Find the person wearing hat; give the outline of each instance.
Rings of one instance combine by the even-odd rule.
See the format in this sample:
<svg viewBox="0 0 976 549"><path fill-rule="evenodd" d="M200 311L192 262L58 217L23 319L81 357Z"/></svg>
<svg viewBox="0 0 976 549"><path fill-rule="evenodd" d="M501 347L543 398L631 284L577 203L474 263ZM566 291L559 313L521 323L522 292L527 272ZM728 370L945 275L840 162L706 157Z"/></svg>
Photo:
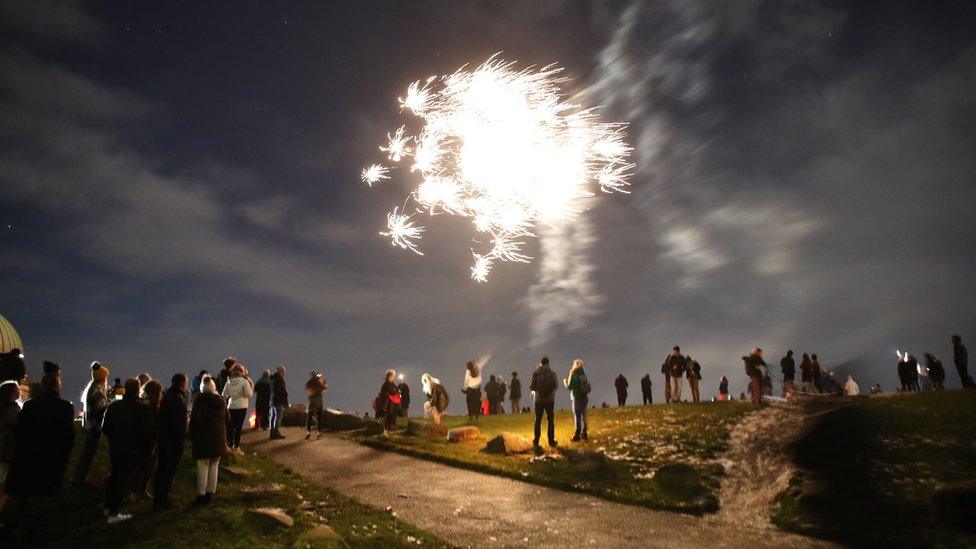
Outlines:
<svg viewBox="0 0 976 549"><path fill-rule="evenodd" d="M101 427L106 408L111 402L107 380L109 375L109 369L98 361L93 361L90 366L90 373L91 379L81 394L81 399L83 406L82 426L85 432L85 440L83 448L76 465L74 476L74 486L79 487L84 486L87 482L88 473L98 448L102 433Z"/></svg>

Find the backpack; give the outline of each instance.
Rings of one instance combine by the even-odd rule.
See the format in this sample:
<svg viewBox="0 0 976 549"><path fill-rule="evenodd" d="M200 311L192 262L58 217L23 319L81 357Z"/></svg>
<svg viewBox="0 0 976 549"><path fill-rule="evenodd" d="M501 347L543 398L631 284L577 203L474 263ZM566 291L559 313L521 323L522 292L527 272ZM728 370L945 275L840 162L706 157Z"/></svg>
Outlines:
<svg viewBox="0 0 976 549"><path fill-rule="evenodd" d="M581 394L586 395L590 394L592 389L587 377L583 374L580 380L580 389Z"/></svg>

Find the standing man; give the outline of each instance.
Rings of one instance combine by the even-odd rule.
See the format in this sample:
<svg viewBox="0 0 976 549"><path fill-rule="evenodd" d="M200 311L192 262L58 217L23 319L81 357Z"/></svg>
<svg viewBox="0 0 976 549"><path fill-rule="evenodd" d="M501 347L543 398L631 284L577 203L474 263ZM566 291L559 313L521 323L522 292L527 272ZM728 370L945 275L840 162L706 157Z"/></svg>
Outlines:
<svg viewBox="0 0 976 549"><path fill-rule="evenodd" d="M84 391L82 425L85 432L85 440L82 452L78 459L75 470L74 483L75 487L83 487L87 482L88 472L97 451L102 432L101 428L105 411L110 403L108 381L109 369L97 361L91 363L91 380Z"/></svg>
<svg viewBox="0 0 976 549"><path fill-rule="evenodd" d="M646 374L645 376L641 378L642 404L647 405L653 403L652 390L652 383L650 378L650 374Z"/></svg>
<svg viewBox="0 0 976 549"><path fill-rule="evenodd" d="M974 381L968 373L968 355L966 347L962 344L960 335L952 335L951 340L953 347L953 361L962 384L964 388L976 388Z"/></svg>
<svg viewBox="0 0 976 549"><path fill-rule="evenodd" d="M521 390L521 383L517 373L513 371L509 387L509 397L511 404L511 409L512 413L521 413L520 400L522 395Z"/></svg>
<svg viewBox="0 0 976 549"><path fill-rule="evenodd" d="M687 358L687 377L690 388L691 389L693 402L700 402L699 382L702 378L700 364L689 355Z"/></svg>
<svg viewBox="0 0 976 549"><path fill-rule="evenodd" d="M621 374L618 375L614 382L617 395L618 406L622 407L625 406L626 400L628 395L627 390L629 384L625 377Z"/></svg>
<svg viewBox="0 0 976 549"><path fill-rule="evenodd" d="M288 398L286 382L284 378L286 371L284 365L280 365L271 377L271 405L272 403L271 416L270 439L284 439L285 437L280 432L281 422L284 412L288 405Z"/></svg>
<svg viewBox="0 0 976 549"><path fill-rule="evenodd" d="M749 356L742 357L745 365L746 374L750 379L749 386L752 402L759 405L762 401L762 384L763 370L766 366L762 356L762 349L756 346Z"/></svg>
<svg viewBox="0 0 976 549"><path fill-rule="evenodd" d="M794 388L793 384L795 377L795 363L792 350L788 350L785 356L781 360L781 369L783 376L783 396L787 397L793 392Z"/></svg>
<svg viewBox="0 0 976 549"><path fill-rule="evenodd" d="M401 373L401 377L397 387L401 395L401 415L404 417L409 417L410 391L410 387L403 379Z"/></svg>
<svg viewBox="0 0 976 549"><path fill-rule="evenodd" d="M229 356L223 360L223 369L219 372L217 380L216 379L218 394L222 394L225 385L230 377L231 370L237 362L236 358Z"/></svg>
<svg viewBox="0 0 976 549"><path fill-rule="evenodd" d="M171 386L163 395L157 415L157 466L155 474L154 497L153 509L164 510L172 507L169 501L169 494L184 448L184 443L187 433L187 399L188 383L186 374L179 373L171 378Z"/></svg>
<svg viewBox="0 0 976 549"><path fill-rule="evenodd" d="M106 485L105 508L107 512L107 523L112 524L130 519L132 515L120 513L121 504L128 494L139 466L148 460L154 439L154 421L152 412L147 403L139 399L140 383L137 378L128 378L124 384L125 392L122 399L111 404L105 412L102 429L109 442L109 451L111 464L110 475Z"/></svg>
<svg viewBox="0 0 976 549"><path fill-rule="evenodd" d="M661 368L661 372L665 378L664 392L665 390L665 402L670 404L671 400L671 379L670 368L669 363L670 355L668 355L665 360L662 364Z"/></svg>
<svg viewBox="0 0 976 549"><path fill-rule="evenodd" d="M543 412L547 418L547 424L548 445L555 448L558 444L555 438L554 421L554 398L558 383L555 373L551 370L548 357L543 357L531 380L530 389L535 395L535 416L533 445L537 452L542 452L539 443L541 432L541 423Z"/></svg>
<svg viewBox="0 0 976 549"><path fill-rule="evenodd" d="M500 375L497 379L499 383L499 390L497 402L497 414L504 414L504 402L506 394L508 390L507 384L506 384Z"/></svg>
<svg viewBox="0 0 976 549"><path fill-rule="evenodd" d="M681 402L682 379L686 373L687 367L685 358L681 355L679 346L674 346L669 356L667 357L666 362L670 376L671 386L670 397L672 402Z"/></svg>
<svg viewBox="0 0 976 549"><path fill-rule="evenodd" d="M27 499L31 496L53 497L60 493L70 453L74 440L74 408L71 403L60 398L61 376L57 373L44 375L40 382L40 395L28 400L18 416L14 431L14 452L5 486L6 493L9 497L5 505L11 512L11 520L4 525L12 531L18 531L26 511Z"/></svg>
<svg viewBox="0 0 976 549"><path fill-rule="evenodd" d="M254 430L262 429L267 430L270 424L269 420L271 403L271 371L265 369L260 379L255 383L254 392L256 396L255 401L255 410L256 418Z"/></svg>
<svg viewBox="0 0 976 549"><path fill-rule="evenodd" d="M493 415L497 413L498 404L502 397L499 393L500 388L495 375L490 375L489 380L485 386L485 394L488 404L488 413Z"/></svg>
<svg viewBox="0 0 976 549"><path fill-rule="evenodd" d="M320 373L313 371L310 374L310 379L305 383L305 388L308 399L308 406L306 420L306 440L311 439L311 430L314 419L317 431L317 438L321 438L324 429L322 424L323 404L324 393L328 387L327 383Z"/></svg>

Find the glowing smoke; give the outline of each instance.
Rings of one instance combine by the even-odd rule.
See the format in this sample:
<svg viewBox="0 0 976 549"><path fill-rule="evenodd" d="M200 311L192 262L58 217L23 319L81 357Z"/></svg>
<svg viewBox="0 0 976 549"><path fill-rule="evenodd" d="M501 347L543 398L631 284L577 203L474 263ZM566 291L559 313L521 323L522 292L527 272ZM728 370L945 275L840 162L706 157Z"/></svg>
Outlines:
<svg viewBox="0 0 976 549"><path fill-rule="evenodd" d="M425 229L412 221L414 213L459 215L471 219L476 231L487 236L491 244L487 250L473 251L472 279L484 282L496 261L527 262L532 259L522 252L526 237L536 237L540 228L553 227L579 214L582 198L593 196L597 188L604 192L627 192L632 164L627 161L633 149L626 143L623 125L602 122L594 110L568 102L560 87L569 81L561 75L561 69L552 65L538 69L514 70L514 64L493 57L474 70L461 69L451 75L414 82L399 100L401 108L416 116L421 126L416 134L408 134L406 125L387 135L387 144L380 148L391 162L407 161L410 171L419 173L421 182L408 198L416 205L416 213L398 208L388 215L388 230L380 234L390 237L394 245L421 254L417 243ZM388 167L375 164L363 170L362 179L371 186L387 177Z"/></svg>

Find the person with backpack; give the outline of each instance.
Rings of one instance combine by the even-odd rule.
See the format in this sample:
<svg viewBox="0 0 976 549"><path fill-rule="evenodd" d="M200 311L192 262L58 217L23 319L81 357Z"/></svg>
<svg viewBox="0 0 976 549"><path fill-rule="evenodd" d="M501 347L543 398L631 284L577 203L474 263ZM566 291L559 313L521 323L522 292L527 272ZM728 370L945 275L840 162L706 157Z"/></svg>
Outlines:
<svg viewBox="0 0 976 549"><path fill-rule="evenodd" d="M700 401L699 383L702 378L701 373L701 365L689 355L686 359L687 365L687 377L692 396L692 400L696 403Z"/></svg>
<svg viewBox="0 0 976 549"><path fill-rule="evenodd" d="M591 387L583 367L584 363L581 359L575 359L571 366L568 377L564 380L564 384L571 394L573 414L574 414L575 432L571 440L576 442L588 439L588 428L587 413L588 395L591 391Z"/></svg>
<svg viewBox="0 0 976 549"><path fill-rule="evenodd" d="M449 396L440 381L432 376L428 373L424 373L421 378L423 390L427 397L427 401L424 405L425 416L430 415L436 425L440 425L442 419L446 414L446 409L449 404Z"/></svg>
<svg viewBox="0 0 976 549"><path fill-rule="evenodd" d="M535 416L533 445L538 453L541 449L539 444L542 416L544 412L548 423L547 427L548 443L550 447L558 446L555 436L554 419L554 398L558 383L555 373L550 368L550 362L548 357L543 357L531 380L530 389L535 395Z"/></svg>

